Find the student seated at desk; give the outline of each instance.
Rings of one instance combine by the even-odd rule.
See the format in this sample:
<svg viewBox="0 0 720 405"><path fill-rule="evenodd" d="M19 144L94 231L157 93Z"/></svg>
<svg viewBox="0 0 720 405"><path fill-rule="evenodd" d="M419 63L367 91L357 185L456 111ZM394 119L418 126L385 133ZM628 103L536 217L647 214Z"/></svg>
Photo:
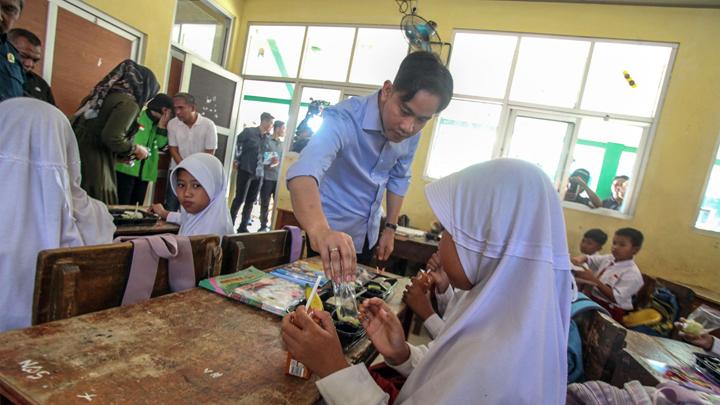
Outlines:
<svg viewBox="0 0 720 405"><path fill-rule="evenodd" d="M569 328L571 273L563 216L558 196L548 178L539 168L527 162L511 159L499 159L472 166L428 185L426 195L432 210L446 228L439 244L440 258L451 285L465 292L449 310L443 332L427 346L414 346L407 343L399 320L381 299L365 300L361 306L364 317L362 322L372 343L388 364L407 378L394 403L460 404L471 403L504 404L564 404L567 379L567 343ZM331 404L386 404L391 398L375 383L364 364L350 366L345 360L330 315L323 311L312 315L320 321L319 325L300 307L282 320L282 337L289 352L322 378L316 383L325 401Z"/></svg>
<svg viewBox="0 0 720 405"><path fill-rule="evenodd" d="M166 220L180 225L179 236L186 236L212 234L221 236L234 233L230 217L230 213L225 200L225 182L222 164L215 156L203 152L193 154L184 159L171 173L171 186L181 205L180 212L169 212L160 204L153 205L151 211L156 213Z"/></svg>
<svg viewBox="0 0 720 405"><path fill-rule="evenodd" d="M572 259L573 264L577 266L587 265L589 270L575 272L575 278L578 284L590 286L589 296L594 300L607 309L616 321L622 322L622 317L629 311L633 310L632 297L643 287L644 283L641 272L634 261L634 256L640 251L644 237L640 231L633 228L621 228L616 231L614 236L610 255L589 256L581 255Z"/></svg>
<svg viewBox="0 0 720 405"><path fill-rule="evenodd" d="M679 335L687 342L703 349L711 352L716 355L720 356L720 339L713 336L706 332L696 336L684 333L682 330L683 325L686 320L684 318L680 318L679 322L676 322L675 325L680 331Z"/></svg>
<svg viewBox="0 0 720 405"><path fill-rule="evenodd" d="M607 240L607 234L601 229L594 228L585 232L580 244L580 253L587 256L599 256L599 254ZM588 270L589 268L586 262L581 266L574 265L573 270Z"/></svg>
<svg viewBox="0 0 720 405"><path fill-rule="evenodd" d="M56 248L111 243L115 229L112 218L104 204L89 197L81 187L80 160L76 138L65 115L52 105L36 99L24 98L15 98L0 102L0 152L0 171L3 175L3 190L8 194L0 200L0 227L5 233L0 250L0 332L12 329L30 327L31 321L37 257L39 251Z"/></svg>

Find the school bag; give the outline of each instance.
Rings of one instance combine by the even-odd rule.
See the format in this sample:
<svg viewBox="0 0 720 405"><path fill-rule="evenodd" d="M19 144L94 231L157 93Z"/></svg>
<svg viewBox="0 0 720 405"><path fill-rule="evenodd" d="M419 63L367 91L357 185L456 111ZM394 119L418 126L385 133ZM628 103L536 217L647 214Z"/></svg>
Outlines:
<svg viewBox="0 0 720 405"><path fill-rule="evenodd" d="M632 327L630 329L653 336L670 337L674 327L674 323L679 319L679 307L676 296L667 287L659 286L655 288L649 303L646 308L654 310L660 315L660 320L651 324L640 325Z"/></svg>
<svg viewBox="0 0 720 405"><path fill-rule="evenodd" d="M568 368L568 384L576 382L584 381L583 353L582 340L579 329L573 318L577 315L593 310L597 310L609 315L609 313L604 308L582 293L578 293L578 297L571 305L571 319L569 333L567 354Z"/></svg>

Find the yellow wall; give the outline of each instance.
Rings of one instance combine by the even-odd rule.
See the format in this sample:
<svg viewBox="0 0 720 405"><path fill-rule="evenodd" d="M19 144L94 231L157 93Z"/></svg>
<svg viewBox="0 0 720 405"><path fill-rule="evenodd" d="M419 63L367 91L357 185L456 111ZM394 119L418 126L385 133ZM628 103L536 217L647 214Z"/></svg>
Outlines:
<svg viewBox="0 0 720 405"><path fill-rule="evenodd" d="M454 28L479 29L670 42L680 43L669 87L637 203L637 214L628 221L569 209L565 210L571 248L575 253L583 231L591 227L599 227L611 232L618 227L631 226L641 229L645 233L647 241L637 260L642 270L647 273L703 286L720 292L720 280L717 270L720 265L720 236L700 233L693 228L702 189L720 130L720 56L716 42L720 35L720 10L522 2L485 2L474 0L423 0L419 14L438 22L441 36L449 41ZM307 0L301 2L286 0L245 0L242 16L243 25L241 41L237 43L235 55L242 57L248 21L380 24L397 24L400 18L394 2L386 0L368 0L360 2ZM433 127L431 122L424 132L413 167L414 182L407 196L403 211L410 216L415 226L425 228L433 217L424 199L422 178ZM287 192L281 193L280 207L289 207Z"/></svg>
<svg viewBox="0 0 720 405"><path fill-rule="evenodd" d="M154 72L158 80L164 88L172 28L176 4L176 0L154 0L150 1L142 0L84 0L87 4L132 27L142 32L146 35L143 63Z"/></svg>

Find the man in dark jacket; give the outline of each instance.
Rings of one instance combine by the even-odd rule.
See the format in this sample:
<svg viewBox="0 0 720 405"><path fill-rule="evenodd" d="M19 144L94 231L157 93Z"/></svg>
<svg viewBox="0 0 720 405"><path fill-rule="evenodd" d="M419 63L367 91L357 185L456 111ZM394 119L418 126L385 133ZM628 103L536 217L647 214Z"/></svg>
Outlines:
<svg viewBox="0 0 720 405"><path fill-rule="evenodd" d="M15 23L19 18L24 5L24 0L0 0L0 101L10 98L23 96L23 88L25 77L18 53L14 46L7 40L7 34L13 27Z"/></svg>
<svg viewBox="0 0 720 405"><path fill-rule="evenodd" d="M261 121L259 126L246 128L237 136L235 154L235 165L237 171L235 195L231 207L232 220L234 225L240 206L244 202L241 222L237 232L242 233L248 232L247 228L254 202L257 197L263 174L263 147L265 138L268 137L273 124L274 116L264 111L261 115Z"/></svg>
<svg viewBox="0 0 720 405"><path fill-rule="evenodd" d="M33 33L25 29L19 28L14 28L8 34L8 40L17 50L25 72L24 94L29 97L35 98L49 103L55 105L55 101L49 84L39 75L33 71L41 59L42 55L41 40Z"/></svg>

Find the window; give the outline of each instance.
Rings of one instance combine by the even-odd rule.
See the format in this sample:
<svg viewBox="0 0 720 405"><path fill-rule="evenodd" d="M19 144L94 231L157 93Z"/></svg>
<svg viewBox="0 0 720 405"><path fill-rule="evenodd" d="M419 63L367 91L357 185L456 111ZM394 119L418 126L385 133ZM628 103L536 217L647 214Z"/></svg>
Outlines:
<svg viewBox="0 0 720 405"><path fill-rule="evenodd" d="M178 0L175 21L172 32L172 41L205 59L212 61L219 65L223 65L232 19L218 7L208 0Z"/></svg>
<svg viewBox="0 0 720 405"><path fill-rule="evenodd" d="M297 79L296 81L318 81L344 83L366 86L379 87L386 80L392 80L402 60L408 52L408 45L399 28L382 28L339 26L300 26L262 25L250 24L243 70L244 76Z"/></svg>
<svg viewBox="0 0 720 405"><path fill-rule="evenodd" d="M633 190L637 189L651 136L677 45L667 44L492 32L460 31L454 35L454 47L449 66L455 81L455 93L451 104L437 119L425 172L427 177L438 178L476 163L499 157L512 157L526 160L540 166L563 194L571 173L578 169L587 170L587 192L583 188L580 201L593 201L590 207L595 209L598 200L585 198L584 194L595 193L600 201L606 200L602 212L618 211L625 214L631 211Z"/></svg>
<svg viewBox="0 0 720 405"><path fill-rule="evenodd" d="M715 232L720 232L720 146L716 152L715 159L707 184L695 226L696 228Z"/></svg>

